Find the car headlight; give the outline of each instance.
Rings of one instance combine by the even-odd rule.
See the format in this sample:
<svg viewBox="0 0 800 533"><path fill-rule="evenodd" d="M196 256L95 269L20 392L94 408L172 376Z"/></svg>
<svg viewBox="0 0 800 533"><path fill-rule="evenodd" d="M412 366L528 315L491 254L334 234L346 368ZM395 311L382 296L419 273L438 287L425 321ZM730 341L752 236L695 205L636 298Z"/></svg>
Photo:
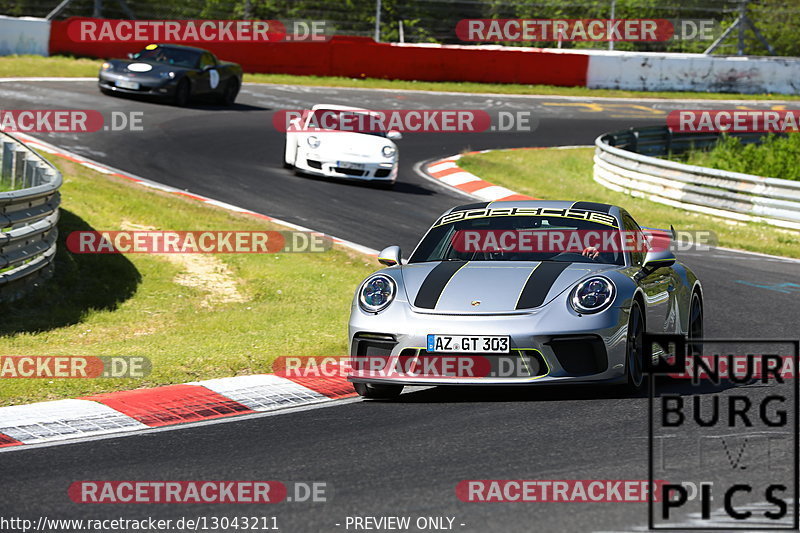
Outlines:
<svg viewBox="0 0 800 533"><path fill-rule="evenodd" d="M108 62L104 62L101 66L101 70L105 71L109 70L113 70L113 64L112 64Z"/></svg>
<svg viewBox="0 0 800 533"><path fill-rule="evenodd" d="M362 309L368 312L377 313L386 308L394 299L396 292L396 285L393 279L387 276L381 275L376 275L365 282L360 289L359 298L359 302Z"/></svg>
<svg viewBox="0 0 800 533"><path fill-rule="evenodd" d="M162 78L167 78L171 79L175 77L175 73L171 71L167 72L168 71L163 71L158 75Z"/></svg>
<svg viewBox="0 0 800 533"><path fill-rule="evenodd" d="M394 156L397 150L393 147L388 145L382 148L382 152L383 156L389 158Z"/></svg>
<svg viewBox="0 0 800 533"><path fill-rule="evenodd" d="M571 304L575 311L585 314L600 312L610 306L614 299L615 293L615 286L608 278L596 276L585 280L576 286L572 293L571 300Z"/></svg>
<svg viewBox="0 0 800 533"><path fill-rule="evenodd" d="M318 148L320 145L320 140L315 136L308 136L307 141L308 145L312 148Z"/></svg>

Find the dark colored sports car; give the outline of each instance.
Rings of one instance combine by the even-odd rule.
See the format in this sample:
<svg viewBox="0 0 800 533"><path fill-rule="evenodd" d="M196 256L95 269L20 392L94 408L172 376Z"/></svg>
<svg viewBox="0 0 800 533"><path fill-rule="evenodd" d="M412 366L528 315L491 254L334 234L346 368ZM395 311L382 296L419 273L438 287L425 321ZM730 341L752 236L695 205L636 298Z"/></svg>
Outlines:
<svg viewBox="0 0 800 533"><path fill-rule="evenodd" d="M233 104L241 86L243 73L242 69L238 64L220 61L210 52L200 48L170 44L152 44L127 59L111 59L103 64L99 73L99 89L105 94L128 94L154 96L170 100L178 106L185 106L192 97L211 97L228 106Z"/></svg>

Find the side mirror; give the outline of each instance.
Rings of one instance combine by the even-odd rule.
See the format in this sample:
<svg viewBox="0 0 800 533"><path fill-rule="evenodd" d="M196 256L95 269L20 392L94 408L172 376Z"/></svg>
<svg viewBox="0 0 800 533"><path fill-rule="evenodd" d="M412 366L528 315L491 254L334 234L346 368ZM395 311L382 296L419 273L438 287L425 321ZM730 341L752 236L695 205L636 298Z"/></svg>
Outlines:
<svg viewBox="0 0 800 533"><path fill-rule="evenodd" d="M387 138L391 140L398 140L402 139L402 134L398 131L394 130L390 130L392 131L387 132Z"/></svg>
<svg viewBox="0 0 800 533"><path fill-rule="evenodd" d="M672 265L676 262L676 258L672 251L664 249L666 250L650 251L645 255L642 268L654 270L663 267L668 267Z"/></svg>
<svg viewBox="0 0 800 533"><path fill-rule="evenodd" d="M136 54L133 53L128 53L127 56L129 59L134 59L134 55Z"/></svg>
<svg viewBox="0 0 800 533"><path fill-rule="evenodd" d="M395 246L390 246L382 250L378 255L378 261L382 264L389 266L393 266L401 264L401 250L399 246L393 245Z"/></svg>

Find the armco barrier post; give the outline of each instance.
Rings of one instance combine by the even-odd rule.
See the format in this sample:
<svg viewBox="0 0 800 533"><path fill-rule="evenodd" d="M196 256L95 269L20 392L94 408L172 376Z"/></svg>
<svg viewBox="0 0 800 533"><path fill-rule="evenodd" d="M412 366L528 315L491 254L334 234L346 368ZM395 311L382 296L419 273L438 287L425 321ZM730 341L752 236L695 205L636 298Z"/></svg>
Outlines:
<svg viewBox="0 0 800 533"><path fill-rule="evenodd" d="M14 143L9 141L0 142L2 146L2 159L0 162L0 179L4 182L10 182L13 168Z"/></svg>
<svg viewBox="0 0 800 533"><path fill-rule="evenodd" d="M26 162L27 150L18 147L14 156L14 165L11 183L11 189L14 190L17 188L25 188L24 181L24 169Z"/></svg>
<svg viewBox="0 0 800 533"><path fill-rule="evenodd" d="M10 135L0 132L0 176L5 184L15 185L12 190L0 191L0 211L2 220L3 238L0 244L0 265L3 269L0 273L0 301L8 302L24 297L29 290L37 286L52 273L56 247L59 195L59 189L62 182L60 173L43 158Z"/></svg>
<svg viewBox="0 0 800 533"><path fill-rule="evenodd" d="M35 179L38 166L38 162L34 159L29 157L26 161L24 177L23 188L33 187L36 184Z"/></svg>

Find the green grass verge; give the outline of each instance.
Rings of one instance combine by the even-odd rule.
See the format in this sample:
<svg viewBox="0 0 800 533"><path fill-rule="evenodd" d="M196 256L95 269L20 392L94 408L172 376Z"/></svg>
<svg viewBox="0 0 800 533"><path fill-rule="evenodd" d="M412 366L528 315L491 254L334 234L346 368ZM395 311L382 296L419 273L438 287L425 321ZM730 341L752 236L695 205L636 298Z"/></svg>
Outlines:
<svg viewBox="0 0 800 533"><path fill-rule="evenodd" d="M356 88L437 91L467 93L485 93L519 95L636 98L659 98L680 99L695 98L713 100L800 100L800 95L764 94L753 95L747 94L731 94L696 92L640 91L590 89L583 87L562 87L538 85L462 82L440 82L389 80L367 78L363 79L340 77L303 76L283 74L245 74L244 82L293 85ZM9 56L0 58L0 77L33 76L77 77L96 76L102 60L80 59L63 56L44 57L34 56Z"/></svg>
<svg viewBox="0 0 800 533"><path fill-rule="evenodd" d="M767 136L761 144L752 144L742 145L740 139L735 137L723 137L709 150L695 150L672 158L689 164L761 176L800 181L800 133L791 133L783 137L772 135Z"/></svg>
<svg viewBox="0 0 800 533"><path fill-rule="evenodd" d="M178 258L193 258L198 262L188 265L176 261L177 254L168 257L143 254L115 255L73 254L67 251L63 241L72 230L117 230L126 225L139 225L172 230L249 230L282 229L274 224L162 192L149 190L59 159L53 160L66 177L62 189L63 205L55 276L29 297L6 307L0 330L0 355L104 355L147 356L152 362L152 374L145 379L2 379L0 405L73 397L92 393L146 387L219 377L268 372L275 356L340 355L347 354L347 319L353 290L364 277L378 268L377 260L338 247L326 253L294 254L265 254L182 255ZM228 293L221 291L222 280L229 283Z"/></svg>
<svg viewBox="0 0 800 533"><path fill-rule="evenodd" d="M459 166L494 184L504 186L517 192L548 200L586 200L624 206L640 224L650 227L669 228L670 224L681 230L712 230L717 234L720 246L784 256L800 258L800 232L779 229L763 224L735 222L675 208L610 190L596 183L592 178L594 148L579 148L575 149L546 149L495 151L484 154L467 155L459 160Z"/></svg>
<svg viewBox="0 0 800 533"><path fill-rule="evenodd" d="M31 55L13 55L0 57L0 77L96 77L103 61L94 59L57 56L46 57Z"/></svg>

